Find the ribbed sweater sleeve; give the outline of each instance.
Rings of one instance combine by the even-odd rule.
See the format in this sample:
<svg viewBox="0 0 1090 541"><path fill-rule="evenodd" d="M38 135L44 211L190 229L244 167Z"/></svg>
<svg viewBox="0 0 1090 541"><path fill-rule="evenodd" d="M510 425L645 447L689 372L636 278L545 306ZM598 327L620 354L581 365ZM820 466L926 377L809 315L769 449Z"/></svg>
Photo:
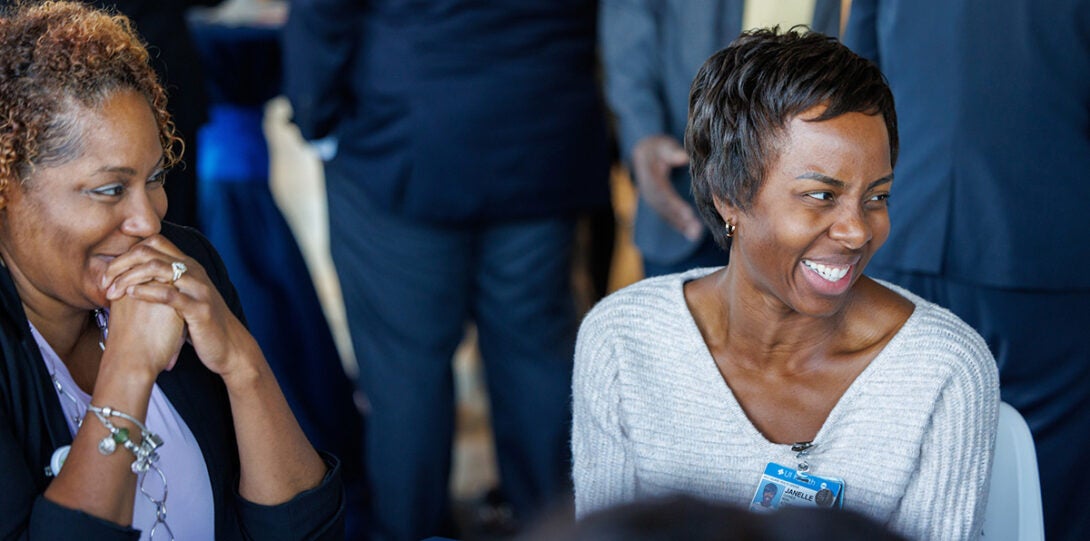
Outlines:
<svg viewBox="0 0 1090 541"><path fill-rule="evenodd" d="M998 377L993 358L982 338L975 333L964 333L965 324L945 310L936 310L929 319L928 332L914 336L921 352L938 346L944 349L952 360L984 360L988 362L948 362L945 367L949 373L934 405L929 424L923 432L917 469L890 520L891 528L913 539L979 539L987 499L998 414ZM913 344L907 344L904 349L913 350Z"/></svg>
<svg viewBox="0 0 1090 541"><path fill-rule="evenodd" d="M582 504L579 511L606 507L633 499L635 484L634 465L626 448L627 442L620 416L620 397L617 364L620 358L613 354L610 341L604 334L592 331L593 325L577 340L576 358L592 360L576 364L573 379L573 425L581 428L572 434L574 470L594 474L575 476L575 496Z"/></svg>

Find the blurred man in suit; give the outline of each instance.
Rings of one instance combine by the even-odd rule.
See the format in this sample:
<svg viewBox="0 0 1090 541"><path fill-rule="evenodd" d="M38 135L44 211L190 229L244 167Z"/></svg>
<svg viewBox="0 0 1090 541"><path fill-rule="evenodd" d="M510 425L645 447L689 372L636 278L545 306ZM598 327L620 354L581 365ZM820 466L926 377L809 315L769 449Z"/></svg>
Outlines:
<svg viewBox="0 0 1090 541"><path fill-rule="evenodd" d="M1090 168L1090 0L854 0L844 41L882 67L894 92L900 123L901 151L895 173L898 187L890 204L892 231L884 249L871 260L868 273L902 285L950 309L984 335L999 363L1002 397L1027 417L1037 445L1048 539L1090 540L1090 499L1079 476L1090 434L1090 348L1084 336L1090 325L1090 244L1085 239L1090 223L1085 207L1090 197L1090 184L1082 179Z"/></svg>
<svg viewBox="0 0 1090 541"><path fill-rule="evenodd" d="M570 285L572 241L577 214L608 201L608 158L605 123L595 75L596 6L595 0L523 0L519 2L301 0L293 2L285 35L286 91L294 106L294 118L304 137L336 147L325 162L332 254L343 291L349 325L360 368L359 381L371 404L367 425L365 459L372 485L371 506L375 540L417 540L440 532L447 509L453 421L452 356L469 320L475 322L487 379L501 483L517 518L527 520L569 487L570 376L577 320Z"/></svg>

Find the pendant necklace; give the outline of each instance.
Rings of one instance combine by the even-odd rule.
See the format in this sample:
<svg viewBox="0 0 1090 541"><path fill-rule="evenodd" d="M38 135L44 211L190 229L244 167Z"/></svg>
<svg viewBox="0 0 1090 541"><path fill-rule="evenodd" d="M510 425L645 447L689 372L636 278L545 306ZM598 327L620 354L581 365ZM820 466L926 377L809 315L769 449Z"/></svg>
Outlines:
<svg viewBox="0 0 1090 541"><path fill-rule="evenodd" d="M81 427L85 413L86 406L74 396L71 392L64 388L56 375L56 368L52 356L48 356L50 363L50 369L49 374L52 382L58 393L63 397L76 406L76 413L73 415L72 420L77 428ZM101 350L105 351L105 343L108 337L108 316L104 309L98 308L93 311L93 318L100 331L100 336L98 343ZM80 415L82 411L84 415Z"/></svg>

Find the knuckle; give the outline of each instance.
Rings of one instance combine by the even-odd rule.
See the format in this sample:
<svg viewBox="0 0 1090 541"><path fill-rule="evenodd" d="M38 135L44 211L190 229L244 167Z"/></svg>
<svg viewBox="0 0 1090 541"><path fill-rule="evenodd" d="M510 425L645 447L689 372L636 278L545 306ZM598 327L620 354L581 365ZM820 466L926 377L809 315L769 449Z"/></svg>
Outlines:
<svg viewBox="0 0 1090 541"><path fill-rule="evenodd" d="M131 250L135 255L143 257L149 257L157 251L154 248L146 243L141 243L134 246Z"/></svg>

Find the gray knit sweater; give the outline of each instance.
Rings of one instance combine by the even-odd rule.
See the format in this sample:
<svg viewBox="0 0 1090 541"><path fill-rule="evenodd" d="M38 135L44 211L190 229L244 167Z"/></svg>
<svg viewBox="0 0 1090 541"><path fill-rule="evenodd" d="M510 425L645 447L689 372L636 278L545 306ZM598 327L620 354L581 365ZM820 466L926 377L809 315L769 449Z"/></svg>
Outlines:
<svg viewBox="0 0 1090 541"><path fill-rule="evenodd" d="M745 506L752 499L766 465L771 461L790 466L798 463L788 445L770 443L748 419L716 367L684 299L683 284L715 269L697 270L645 280L607 297L588 314L580 330L575 358L572 449L577 515L626 501L678 492ZM962 540L979 538L990 470L999 399L997 370L992 355L979 335L953 314L904 290L886 285L914 303L916 309L899 332L849 387L821 427L808 458L812 474L845 480L845 508L859 511L914 539Z"/></svg>

